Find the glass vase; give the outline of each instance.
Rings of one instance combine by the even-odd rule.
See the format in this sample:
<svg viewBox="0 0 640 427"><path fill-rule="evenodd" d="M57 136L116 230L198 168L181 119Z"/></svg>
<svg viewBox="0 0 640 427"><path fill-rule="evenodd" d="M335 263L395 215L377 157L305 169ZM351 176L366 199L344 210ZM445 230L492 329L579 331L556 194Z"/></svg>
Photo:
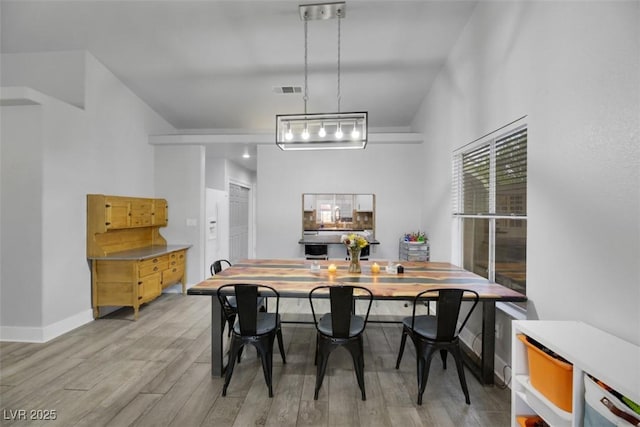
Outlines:
<svg viewBox="0 0 640 427"><path fill-rule="evenodd" d="M349 249L350 255L351 260L350 261L348 272L351 273L361 273L360 256L360 248L358 247L352 248L354 247L350 247Z"/></svg>

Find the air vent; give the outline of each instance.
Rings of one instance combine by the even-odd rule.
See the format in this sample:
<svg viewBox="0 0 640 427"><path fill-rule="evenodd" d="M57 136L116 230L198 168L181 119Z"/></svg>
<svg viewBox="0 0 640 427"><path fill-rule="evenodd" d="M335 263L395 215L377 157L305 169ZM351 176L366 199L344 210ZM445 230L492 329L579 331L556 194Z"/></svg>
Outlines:
<svg viewBox="0 0 640 427"><path fill-rule="evenodd" d="M273 87L273 92L279 94L298 94L302 93L302 87L300 86L280 86L276 87Z"/></svg>

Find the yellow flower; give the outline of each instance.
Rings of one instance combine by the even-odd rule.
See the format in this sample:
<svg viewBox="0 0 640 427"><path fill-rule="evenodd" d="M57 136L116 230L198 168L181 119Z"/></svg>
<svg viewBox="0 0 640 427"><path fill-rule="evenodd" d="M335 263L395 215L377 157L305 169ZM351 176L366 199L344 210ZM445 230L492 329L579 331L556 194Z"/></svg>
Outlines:
<svg viewBox="0 0 640 427"><path fill-rule="evenodd" d="M341 235L341 242L347 246L353 248L357 248L361 249L368 245L368 241L363 237L357 234L353 233L349 235Z"/></svg>

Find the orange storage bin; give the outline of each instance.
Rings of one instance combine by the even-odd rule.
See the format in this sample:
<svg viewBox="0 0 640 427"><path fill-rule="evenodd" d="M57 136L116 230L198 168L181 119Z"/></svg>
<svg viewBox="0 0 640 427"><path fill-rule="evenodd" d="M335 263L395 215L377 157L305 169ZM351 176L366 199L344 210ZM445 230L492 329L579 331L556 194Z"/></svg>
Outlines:
<svg viewBox="0 0 640 427"><path fill-rule="evenodd" d="M521 427L536 427L541 425L545 425L543 424L543 420L541 417L537 416L517 416L516 419L518 423Z"/></svg>
<svg viewBox="0 0 640 427"><path fill-rule="evenodd" d="M537 347L530 343L525 335L519 334L518 337L527 347L528 360L530 381L533 387L559 408L568 412L572 412L572 400L573 366L569 363L560 360L546 353Z"/></svg>

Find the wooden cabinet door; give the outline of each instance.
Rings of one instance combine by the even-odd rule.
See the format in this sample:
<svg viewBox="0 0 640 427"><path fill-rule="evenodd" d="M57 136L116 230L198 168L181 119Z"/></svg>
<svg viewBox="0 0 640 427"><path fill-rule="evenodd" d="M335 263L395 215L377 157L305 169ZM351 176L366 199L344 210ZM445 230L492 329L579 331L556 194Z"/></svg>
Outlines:
<svg viewBox="0 0 640 427"><path fill-rule="evenodd" d="M152 215L151 215L153 206L152 199L145 199L138 198L134 199L131 199L131 218L130 227L144 227L152 225Z"/></svg>
<svg viewBox="0 0 640 427"><path fill-rule="evenodd" d="M152 223L153 225L162 226L166 226L168 223L168 207L167 203L165 199L155 199L153 202Z"/></svg>
<svg viewBox="0 0 640 427"><path fill-rule="evenodd" d="M115 197L105 198L105 225L107 229L113 229L126 228L130 226L131 201L127 198Z"/></svg>
<svg viewBox="0 0 640 427"><path fill-rule="evenodd" d="M140 303L148 302L154 299L161 294L161 273L155 273L140 278L138 282L138 298Z"/></svg>

